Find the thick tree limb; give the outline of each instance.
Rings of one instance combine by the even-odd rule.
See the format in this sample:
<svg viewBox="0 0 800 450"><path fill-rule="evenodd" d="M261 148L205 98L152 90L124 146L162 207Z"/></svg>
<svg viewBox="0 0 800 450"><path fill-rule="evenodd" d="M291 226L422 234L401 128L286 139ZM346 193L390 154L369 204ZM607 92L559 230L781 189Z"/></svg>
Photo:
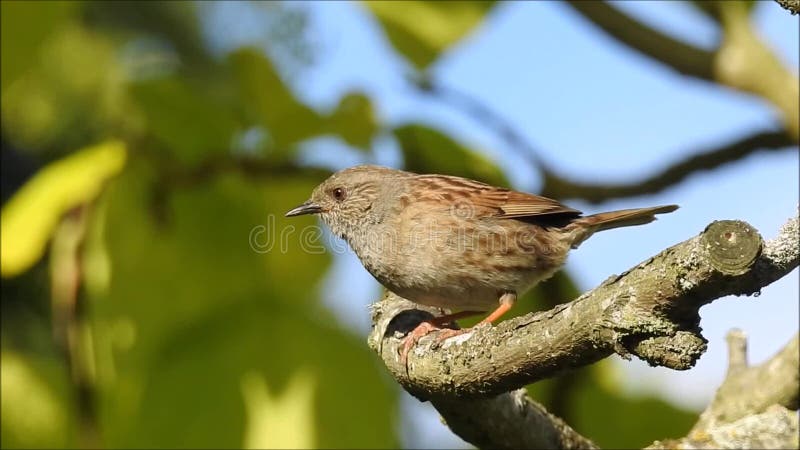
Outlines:
<svg viewBox="0 0 800 450"><path fill-rule="evenodd" d="M757 152L783 150L795 144L791 136L784 131L768 131L751 135L713 149L697 152L685 160L679 161L646 179L630 183L584 183L568 180L548 170L543 170L544 182L541 195L562 199L569 198L579 198L589 202L598 203L611 199L656 193L677 184L695 173L711 170L734 161L737 161Z"/></svg>
<svg viewBox="0 0 800 450"><path fill-rule="evenodd" d="M560 449L588 449L597 448L595 444L575 431L560 419L547 412L545 408L528 397L525 389L518 389L492 397L480 398L437 397L430 400L452 431L465 440L480 448L516 449L525 448ZM412 327L421 321L432 316L429 312L415 309L415 305L408 301L390 294L394 298L376 303L372 307L374 328L368 339L371 347L381 353L384 334L389 326Z"/></svg>
<svg viewBox="0 0 800 450"><path fill-rule="evenodd" d="M784 226L780 235L762 248L761 236L746 223L735 221L715 221L701 234L668 249L621 275L612 277L595 289L568 303L544 312L533 313L506 321L495 327L482 327L470 333L448 339L436 351L435 332L421 340L409 355L407 368L402 366L397 355L402 336L429 312L410 303L384 327L373 330L373 342L390 371L409 392L421 398L460 396L487 396L509 391L571 369L588 365L615 353L628 357L631 353L651 364L682 370L689 369L706 349L706 342L700 333L698 308L725 295L752 295L798 266L798 221L796 216ZM404 301L390 293L376 311L398 311L387 306Z"/></svg>
<svg viewBox="0 0 800 450"><path fill-rule="evenodd" d="M480 447L517 448L592 448L593 444L515 389L573 368L589 364L616 352L624 356L634 354L652 364L679 369L688 369L705 349L705 340L699 333L697 309L704 304L730 294L752 294L796 268L800 259L798 244L798 218L794 217L783 226L779 236L762 245L761 236L746 223L735 221L715 221L699 235L670 248L621 275L612 277L597 288L568 303L545 312L533 313L447 340L442 347L434 351L436 334L422 339L411 354L407 368L400 365L397 355L403 334L436 312L431 308L421 307L390 293L373 307L373 329L368 340L394 377L411 393L421 399L429 399L442 415L451 429L464 439ZM753 430L769 427L791 426L790 417L767 410L769 422L752 422L752 416L735 423Z"/></svg>

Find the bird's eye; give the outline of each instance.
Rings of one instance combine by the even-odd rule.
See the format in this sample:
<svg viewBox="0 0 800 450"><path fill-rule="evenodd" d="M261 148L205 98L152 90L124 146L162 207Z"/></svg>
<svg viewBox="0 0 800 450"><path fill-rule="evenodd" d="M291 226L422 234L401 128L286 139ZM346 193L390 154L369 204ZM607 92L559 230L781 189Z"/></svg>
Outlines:
<svg viewBox="0 0 800 450"><path fill-rule="evenodd" d="M342 188L335 188L332 193L333 196L335 200L339 201L343 201L346 197L346 193L344 189Z"/></svg>

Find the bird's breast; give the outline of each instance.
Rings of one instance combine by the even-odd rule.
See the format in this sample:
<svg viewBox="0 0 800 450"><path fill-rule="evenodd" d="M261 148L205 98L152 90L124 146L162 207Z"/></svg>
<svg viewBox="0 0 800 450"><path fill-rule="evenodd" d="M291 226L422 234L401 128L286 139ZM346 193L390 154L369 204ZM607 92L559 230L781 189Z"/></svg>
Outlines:
<svg viewBox="0 0 800 450"><path fill-rule="evenodd" d="M455 310L462 309L489 310L495 308L502 291L513 291L521 294L541 280L550 276L563 264L568 248L542 227L516 220L502 219L479 219L467 220L449 215L420 214L401 218L381 227L374 227L373 232L351 236L351 245L366 269L385 287L401 296L417 303Z"/></svg>

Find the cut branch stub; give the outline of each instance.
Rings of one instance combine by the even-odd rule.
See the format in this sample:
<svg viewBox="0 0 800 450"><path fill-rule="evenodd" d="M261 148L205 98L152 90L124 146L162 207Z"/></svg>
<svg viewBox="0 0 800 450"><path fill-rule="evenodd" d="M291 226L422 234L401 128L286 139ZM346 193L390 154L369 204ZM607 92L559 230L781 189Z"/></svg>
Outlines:
<svg viewBox="0 0 800 450"><path fill-rule="evenodd" d="M708 254L708 258L715 268L725 274L734 276L743 274L753 265L760 255L763 244L760 234L751 226L744 221L722 220L711 223L706 229L702 236L702 243Z"/></svg>

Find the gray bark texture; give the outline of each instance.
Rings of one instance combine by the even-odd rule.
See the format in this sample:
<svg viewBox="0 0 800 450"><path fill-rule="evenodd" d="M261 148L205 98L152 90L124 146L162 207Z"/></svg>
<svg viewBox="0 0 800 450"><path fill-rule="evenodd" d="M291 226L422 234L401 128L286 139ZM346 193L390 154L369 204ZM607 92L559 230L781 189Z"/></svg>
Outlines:
<svg viewBox="0 0 800 450"><path fill-rule="evenodd" d="M780 6L787 10L793 15L800 13L800 0L775 0Z"/></svg>
<svg viewBox="0 0 800 450"><path fill-rule="evenodd" d="M421 339L410 353L405 367L398 358L403 336L421 321L440 313L389 293L373 307L373 328L368 343L378 353L393 377L412 395L431 402L456 434L478 447L515 448L594 448L593 444L518 390L524 385L593 363L616 352L626 358L635 356L653 365L681 370L690 369L706 349L706 341L700 333L698 309L702 306L726 295L752 295L796 268L800 259L798 247L798 217L793 217L783 226L778 237L764 243L758 231L742 221L715 221L697 236L669 248L620 275L612 276L599 286L572 301L543 312L531 313L439 342L435 332ZM757 414L767 414L777 427L781 423L796 431L798 426L768 407L774 404L797 408L797 377L773 378L774 367L797 369L796 340L770 362L776 366L747 369L726 381L732 388L723 387L695 430L721 430L735 421L750 420ZM759 400L750 400L754 386L766 383L781 387L781 392L794 392L794 403L784 401L785 393L758 394ZM795 359L786 357L794 347ZM795 384L786 387L786 379ZM737 401L732 397L749 397Z"/></svg>

